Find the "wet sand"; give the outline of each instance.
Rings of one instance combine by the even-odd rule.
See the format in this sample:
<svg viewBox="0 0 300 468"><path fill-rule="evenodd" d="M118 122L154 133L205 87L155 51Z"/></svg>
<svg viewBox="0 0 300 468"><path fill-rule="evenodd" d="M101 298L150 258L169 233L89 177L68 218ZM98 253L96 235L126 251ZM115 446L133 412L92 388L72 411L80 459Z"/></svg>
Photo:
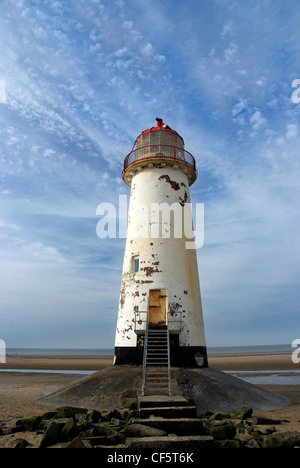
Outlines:
<svg viewBox="0 0 300 468"><path fill-rule="evenodd" d="M97 371L113 364L113 356L82 356L51 355L47 356L43 355L8 355L5 364L0 364L0 369L53 370L68 370ZM254 370L300 370L300 364L293 364L290 352L285 352L277 353L272 353L233 354L211 354L208 359L210 367L221 370L243 370L247 371Z"/></svg>
<svg viewBox="0 0 300 468"><path fill-rule="evenodd" d="M82 356L51 355L7 355L5 364L0 364L0 369L15 369L38 370L71 370L94 371L100 370L108 366L112 365L113 360L112 356Z"/></svg>

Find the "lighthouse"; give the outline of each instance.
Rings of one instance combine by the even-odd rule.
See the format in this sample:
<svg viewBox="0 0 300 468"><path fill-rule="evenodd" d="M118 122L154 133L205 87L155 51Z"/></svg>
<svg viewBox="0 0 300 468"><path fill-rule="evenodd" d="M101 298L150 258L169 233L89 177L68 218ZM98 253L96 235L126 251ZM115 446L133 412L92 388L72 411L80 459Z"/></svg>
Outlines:
<svg viewBox="0 0 300 468"><path fill-rule="evenodd" d="M149 333L154 331L166 337L168 363L173 367L207 367L207 356L201 299L196 250L193 246L191 205L189 187L198 179L194 157L185 150L183 138L174 130L164 124L162 118L156 118L156 125L142 132L136 139L132 150L125 158L122 176L124 181L130 188L130 197L126 244L125 248L114 352L114 365L141 365L149 346ZM153 357L159 364L159 351Z"/></svg>

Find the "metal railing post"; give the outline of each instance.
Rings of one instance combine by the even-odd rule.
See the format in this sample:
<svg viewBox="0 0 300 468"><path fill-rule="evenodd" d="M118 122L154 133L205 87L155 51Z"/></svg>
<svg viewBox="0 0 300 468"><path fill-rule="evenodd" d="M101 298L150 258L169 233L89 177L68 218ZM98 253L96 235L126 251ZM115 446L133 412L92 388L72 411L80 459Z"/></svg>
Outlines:
<svg viewBox="0 0 300 468"><path fill-rule="evenodd" d="M148 339L148 321L146 321L145 339L144 346L143 364L142 373L142 396L146 395L145 394L146 376L146 369L147 357Z"/></svg>
<svg viewBox="0 0 300 468"><path fill-rule="evenodd" d="M171 379L171 371L170 354L170 345L169 332L169 328L167 325L167 338L168 356L168 378L169 392L169 396L172 396Z"/></svg>

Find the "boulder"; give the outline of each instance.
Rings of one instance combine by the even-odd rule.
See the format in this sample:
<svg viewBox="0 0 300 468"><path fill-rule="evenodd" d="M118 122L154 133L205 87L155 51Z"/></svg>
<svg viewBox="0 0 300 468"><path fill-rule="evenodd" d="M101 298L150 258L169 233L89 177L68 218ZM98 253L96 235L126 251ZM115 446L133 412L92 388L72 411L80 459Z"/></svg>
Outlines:
<svg viewBox="0 0 300 468"><path fill-rule="evenodd" d="M75 423L73 418L69 418L65 424L64 425L61 431L61 436L62 440L70 440L71 438L73 439L77 434L78 436L78 429Z"/></svg>
<svg viewBox="0 0 300 468"><path fill-rule="evenodd" d="M257 416L256 415L253 419L253 424L256 425L279 425L281 424L281 420L277 420L269 418Z"/></svg>
<svg viewBox="0 0 300 468"><path fill-rule="evenodd" d="M54 420L49 423L49 424L44 434L40 443L40 448L45 448L55 444L59 441L59 432L60 434L59 428L59 424Z"/></svg>
<svg viewBox="0 0 300 468"><path fill-rule="evenodd" d="M38 427L42 419L42 417L40 416L32 416L32 417L24 419L19 420L16 422L16 426L21 426L23 432L24 431L35 431Z"/></svg>
<svg viewBox="0 0 300 468"><path fill-rule="evenodd" d="M65 447L68 448L85 448L85 449L89 448L93 448L89 440L79 436L75 438Z"/></svg>
<svg viewBox="0 0 300 468"><path fill-rule="evenodd" d="M234 411L232 417L235 418L239 419L244 420L248 418L251 418L253 414L253 410L251 407L243 406Z"/></svg>
<svg viewBox="0 0 300 468"><path fill-rule="evenodd" d="M89 422L94 423L98 423L101 419L101 413L99 411L95 410L89 410L86 415L86 420Z"/></svg>
<svg viewBox="0 0 300 468"><path fill-rule="evenodd" d="M27 440L23 439L18 439L16 444L14 448L20 449L20 448L22 449L27 447L31 445L30 444Z"/></svg>
<svg viewBox="0 0 300 468"><path fill-rule="evenodd" d="M62 418L74 418L79 414L86 414L88 410L83 408L66 406L59 408L59 409L56 415L56 417L57 419Z"/></svg>
<svg viewBox="0 0 300 468"><path fill-rule="evenodd" d="M214 440L219 440L232 439L234 438L236 434L236 430L235 426L231 423L227 424L225 424L211 428L210 433Z"/></svg>
<svg viewBox="0 0 300 468"><path fill-rule="evenodd" d="M300 445L300 432L292 431L287 431L285 432L276 432L270 435L264 437L264 448L292 448Z"/></svg>

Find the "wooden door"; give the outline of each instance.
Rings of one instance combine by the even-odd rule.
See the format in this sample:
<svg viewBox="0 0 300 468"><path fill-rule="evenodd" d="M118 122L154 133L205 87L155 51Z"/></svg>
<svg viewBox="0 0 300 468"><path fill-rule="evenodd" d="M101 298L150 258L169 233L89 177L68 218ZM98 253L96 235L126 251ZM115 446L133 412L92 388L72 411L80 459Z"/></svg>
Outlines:
<svg viewBox="0 0 300 468"><path fill-rule="evenodd" d="M149 290L149 326L165 326L167 318L167 295L165 290Z"/></svg>

